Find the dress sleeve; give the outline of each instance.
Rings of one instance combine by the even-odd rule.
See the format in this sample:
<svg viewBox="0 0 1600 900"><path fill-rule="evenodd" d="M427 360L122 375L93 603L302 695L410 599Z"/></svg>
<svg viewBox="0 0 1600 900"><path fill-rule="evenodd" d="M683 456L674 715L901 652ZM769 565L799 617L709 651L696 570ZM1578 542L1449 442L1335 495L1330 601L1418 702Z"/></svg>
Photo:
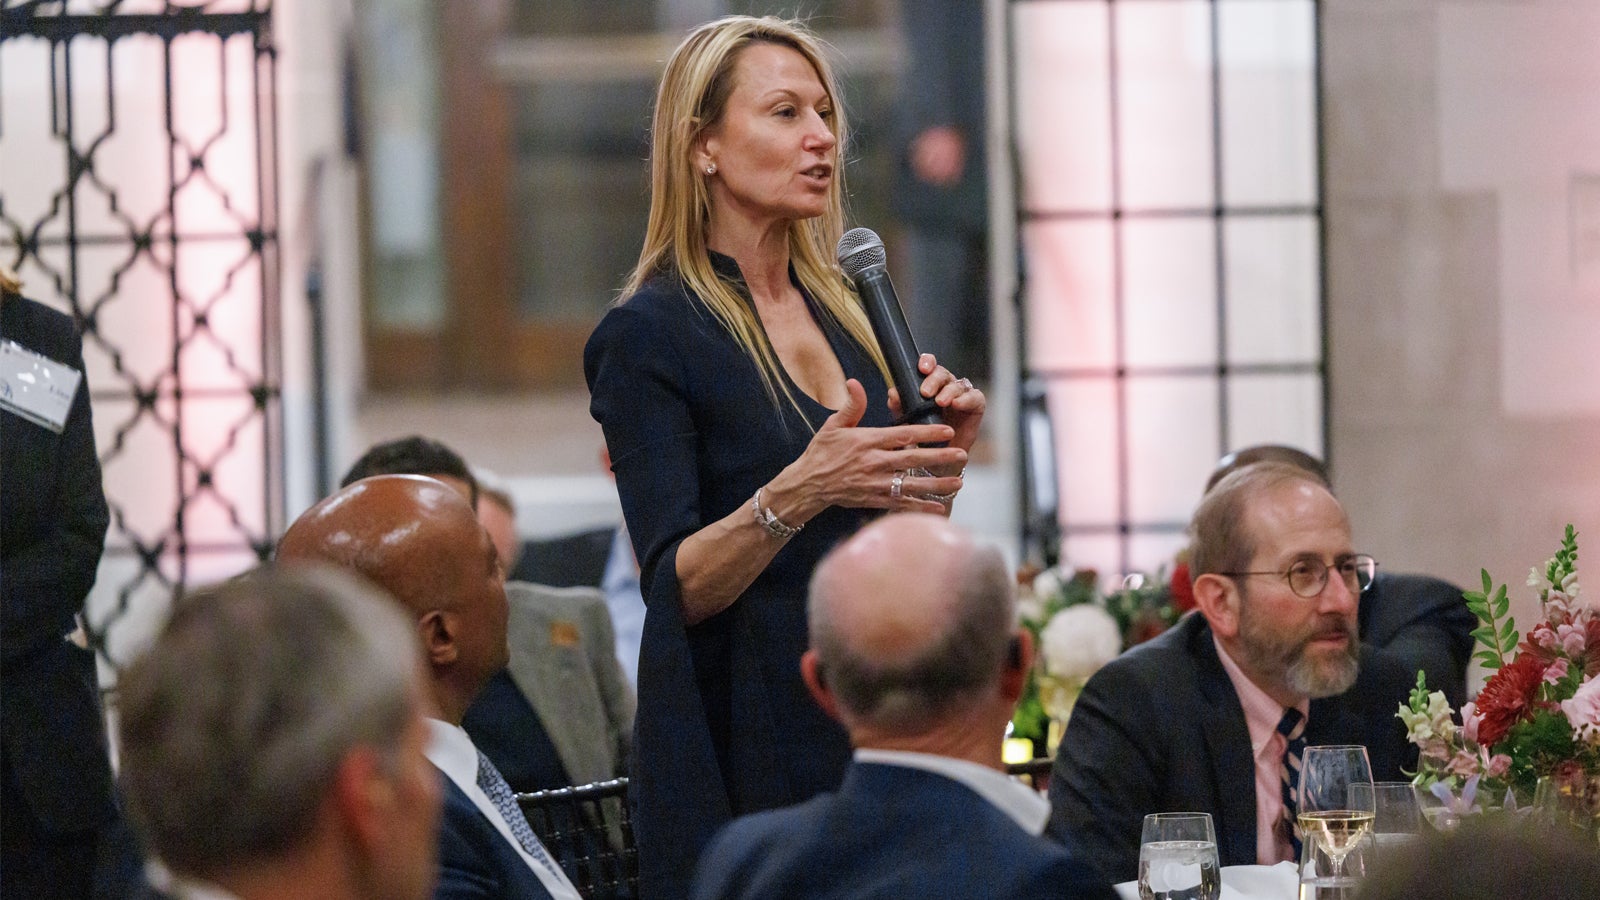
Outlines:
<svg viewBox="0 0 1600 900"><path fill-rule="evenodd" d="M608 312L585 347L585 371L591 394L591 415L600 423L609 450L625 521L641 566L641 586L656 585L656 571L679 543L702 526L699 504L698 434L690 407L686 373L672 340L672 323L624 304ZM646 590L646 602L656 599Z"/></svg>

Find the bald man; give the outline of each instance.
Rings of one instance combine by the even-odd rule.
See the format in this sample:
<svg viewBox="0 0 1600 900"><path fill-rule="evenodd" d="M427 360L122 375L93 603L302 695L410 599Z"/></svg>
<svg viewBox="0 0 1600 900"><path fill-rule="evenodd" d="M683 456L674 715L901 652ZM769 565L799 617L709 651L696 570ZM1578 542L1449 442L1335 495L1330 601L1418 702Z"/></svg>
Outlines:
<svg viewBox="0 0 1600 900"><path fill-rule="evenodd" d="M1040 837L1049 814L1042 796L1005 775L999 747L1034 653L1029 634L1017 628L1011 579L998 551L975 545L968 535L942 517L907 513L879 519L832 552L815 570L809 596L810 648L801 659L802 675L818 705L844 725L856 751L840 790L790 808L759 813L733 821L713 841L702 858L694 893L696 898L1115 897L1062 847Z"/></svg>
<svg viewBox="0 0 1600 900"><path fill-rule="evenodd" d="M440 879L435 898L551 898L577 900L577 891L532 832L515 803L510 787L460 726L465 711L488 679L506 665L508 605L496 550L468 500L457 490L430 477L391 475L358 481L313 506L292 525L277 548L280 565L322 561L352 570L388 591L414 618L423 649L435 717L429 720L428 760L445 776L445 800L439 839Z"/></svg>

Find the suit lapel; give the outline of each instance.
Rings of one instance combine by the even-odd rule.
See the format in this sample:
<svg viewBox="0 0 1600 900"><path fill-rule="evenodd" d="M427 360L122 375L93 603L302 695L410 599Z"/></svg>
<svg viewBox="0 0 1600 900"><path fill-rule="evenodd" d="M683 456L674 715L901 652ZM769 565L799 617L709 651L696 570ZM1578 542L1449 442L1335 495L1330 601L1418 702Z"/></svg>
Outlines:
<svg viewBox="0 0 1600 900"><path fill-rule="evenodd" d="M563 689L577 681L566 676L564 670L581 664L581 637L575 620L543 607L536 597L525 596L512 597L508 627L509 655L507 671L536 713L569 776L578 784L593 780L594 763L579 752L573 728L582 726L568 710L569 699L562 696Z"/></svg>
<svg viewBox="0 0 1600 900"><path fill-rule="evenodd" d="M1213 785L1215 808L1221 812L1215 824L1223 865L1255 864L1257 856L1255 773L1253 753L1242 707L1217 654L1209 627L1200 627L1192 639L1200 692L1209 707L1201 725L1217 782Z"/></svg>

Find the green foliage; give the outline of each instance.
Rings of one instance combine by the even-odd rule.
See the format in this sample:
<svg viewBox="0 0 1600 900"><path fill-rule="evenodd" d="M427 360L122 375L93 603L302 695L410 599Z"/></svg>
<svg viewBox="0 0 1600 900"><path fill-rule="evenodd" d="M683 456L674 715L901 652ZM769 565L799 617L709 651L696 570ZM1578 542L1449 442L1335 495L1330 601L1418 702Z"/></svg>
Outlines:
<svg viewBox="0 0 1600 900"><path fill-rule="evenodd" d="M1529 720L1514 725L1495 749L1509 756L1513 762L1505 780L1520 792L1528 792L1530 796L1539 776L1550 773L1557 765L1578 755L1580 748L1573 738L1570 723L1559 713L1541 709Z"/></svg>
<svg viewBox="0 0 1600 900"><path fill-rule="evenodd" d="M1514 619L1509 616L1509 603L1506 586L1502 584L1496 589L1487 569L1481 571L1483 590L1464 592L1465 602L1481 623L1471 634L1482 648L1475 657L1488 670L1497 670L1508 662L1519 640Z"/></svg>

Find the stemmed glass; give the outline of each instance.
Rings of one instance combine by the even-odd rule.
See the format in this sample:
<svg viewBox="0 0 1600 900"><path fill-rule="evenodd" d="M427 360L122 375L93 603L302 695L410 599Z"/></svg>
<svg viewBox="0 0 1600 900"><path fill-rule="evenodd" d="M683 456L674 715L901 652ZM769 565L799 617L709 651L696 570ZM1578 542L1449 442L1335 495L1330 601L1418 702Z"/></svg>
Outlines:
<svg viewBox="0 0 1600 900"><path fill-rule="evenodd" d="M1148 814L1143 823L1139 863L1138 893L1142 900L1219 900L1221 889L1218 853L1211 816L1206 813L1180 812Z"/></svg>
<svg viewBox="0 0 1600 900"><path fill-rule="evenodd" d="M1365 748L1358 745L1308 746L1303 753L1299 785L1298 820L1304 841L1314 845L1334 863L1331 878L1316 872L1313 858L1313 884L1348 885L1353 879L1345 873L1345 859L1372 830L1375 816L1375 797L1370 766Z"/></svg>

